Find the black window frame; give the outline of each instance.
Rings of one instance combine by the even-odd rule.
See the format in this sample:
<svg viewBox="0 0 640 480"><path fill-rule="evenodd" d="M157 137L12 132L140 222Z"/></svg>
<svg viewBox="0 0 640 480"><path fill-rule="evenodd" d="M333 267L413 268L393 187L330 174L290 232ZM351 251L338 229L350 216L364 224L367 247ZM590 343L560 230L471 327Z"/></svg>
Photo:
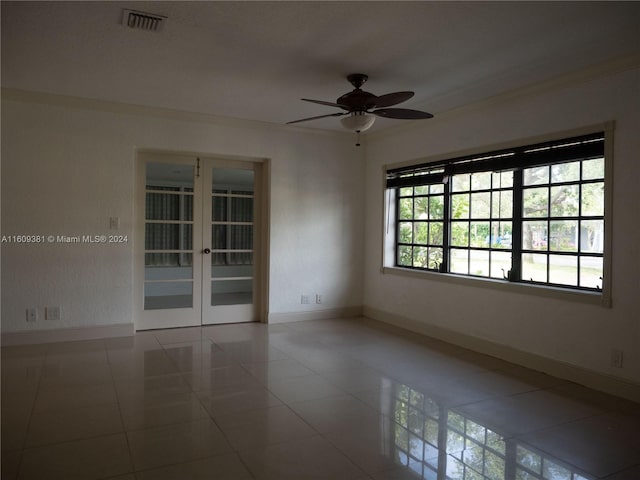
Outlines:
<svg viewBox="0 0 640 480"><path fill-rule="evenodd" d="M451 253L457 248L451 245L451 229L456 220L452 218L451 206L452 192L452 180L455 175L489 172L493 174L504 171L513 172L512 197L512 216L503 220L512 222L511 249L492 248L492 232L489 237L489 245L478 248L467 245L466 250L492 251L511 251L511 268L505 272L502 279L511 283L559 288L568 290L602 293L606 268L606 246L599 252L587 252L580 249L581 227L583 221L601 221L604 238L608 236L608 222L605 217L605 211L598 215L583 215L580 210L574 215L557 218L549 213L540 219L547 222L547 231L549 236L551 222L572 221L578 225L577 244L575 251L566 252L554 251L549 247L544 251L522 248L523 223L531 219L523 218L523 192L533 187L523 184L524 171L531 168L548 166L550 172L551 166L580 161L580 175L577 180L552 182L551 178L542 186L550 191L553 187L576 186L580 193L583 185L601 183L604 189L603 200L606 205L607 194L608 162L605 146L605 131L511 148L490 151L486 153L462 156L445 160L386 169L386 190L392 190L395 197L394 212L393 266L397 268L450 274L481 279L501 279L491 273L491 262L489 262L489 274L476 275L469 273L451 272ZM400 241L400 198L421 196L405 194L407 187L423 187L438 184L443 185L445 203L443 252L441 264L424 267L399 263L400 247L406 244ZM575 257L577 264L576 285L550 282L549 258L553 255ZM545 254L547 259L546 281L522 278L523 256L528 254ZM581 285L580 266L583 258L601 258L602 274L599 285L594 287ZM586 179L582 176L582 161L603 158L604 172L602 178ZM480 192L500 192L500 189L488 188ZM466 194L477 193L469 188ZM493 217L482 221L491 222ZM470 212L468 222L473 220Z"/></svg>

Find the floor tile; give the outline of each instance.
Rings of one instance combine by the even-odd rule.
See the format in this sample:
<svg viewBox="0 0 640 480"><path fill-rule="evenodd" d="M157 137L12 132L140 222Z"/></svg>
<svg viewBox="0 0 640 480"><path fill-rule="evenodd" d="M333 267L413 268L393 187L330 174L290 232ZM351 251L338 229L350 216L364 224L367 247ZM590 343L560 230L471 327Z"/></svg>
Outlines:
<svg viewBox="0 0 640 480"><path fill-rule="evenodd" d="M411 467L407 466L400 466L392 469L374 473L369 477L375 480L410 480L433 479L437 478L433 471L421 465L416 464L412 464Z"/></svg>
<svg viewBox="0 0 640 480"><path fill-rule="evenodd" d="M12 451L6 451L2 450L1 458L0 462L1 464L0 477L4 480L14 480L18 478L18 474L20 462L22 457L22 450Z"/></svg>
<svg viewBox="0 0 640 480"><path fill-rule="evenodd" d="M235 449L239 451L265 447L269 445L307 438L317 435L317 432L286 406L277 406L270 408L248 411L238 415L228 416L219 420L220 427L227 439Z"/></svg>
<svg viewBox="0 0 640 480"><path fill-rule="evenodd" d="M43 360L33 362L29 360L19 359L3 359L1 363L1 386L2 392L33 392L37 391L43 368Z"/></svg>
<svg viewBox="0 0 640 480"><path fill-rule="evenodd" d="M358 360L347 355L331 351L320 354L314 352L309 355L304 355L300 358L295 358L301 363L315 372L322 374L324 373L340 371L346 369L356 369L366 367L366 364Z"/></svg>
<svg viewBox="0 0 640 480"><path fill-rule="evenodd" d="M229 366L236 363L232 357L209 339L196 342L165 345L165 351L167 355L173 362L180 372L189 372L201 370L206 370L219 367Z"/></svg>
<svg viewBox="0 0 640 480"><path fill-rule="evenodd" d="M66 480L108 478L132 471L132 465L126 438L124 434L106 436L28 449L24 451L20 467L19 479L27 480Z"/></svg>
<svg viewBox="0 0 640 480"><path fill-rule="evenodd" d="M460 413L506 436L521 435L564 423L604 413L600 409L548 390L539 390L532 392L505 397L498 397L462 406L456 409Z"/></svg>
<svg viewBox="0 0 640 480"><path fill-rule="evenodd" d="M148 405L131 403L121 405L120 410L124 427L128 431L142 429L159 426L184 423L189 423L208 418L208 414L197 397L193 394L184 395L180 394L170 398L166 398L164 402Z"/></svg>
<svg viewBox="0 0 640 480"><path fill-rule="evenodd" d="M35 401L34 413L38 413L50 411L72 409L112 404L117 404L117 396L114 384L101 384L99 385L94 385L74 387L64 387L56 389L44 390L39 391Z"/></svg>
<svg viewBox="0 0 640 480"><path fill-rule="evenodd" d="M104 353L105 351L105 340L101 339L96 339L92 340L84 340L78 341L60 342L45 344L47 355L47 359L57 354L81 354L86 352L91 354Z"/></svg>
<svg viewBox="0 0 640 480"><path fill-rule="evenodd" d="M386 375L369 368L348 369L323 373L322 376L338 387L347 392L352 393L363 391L369 391L379 389L383 387L388 379Z"/></svg>
<svg viewBox="0 0 640 480"><path fill-rule="evenodd" d="M2 451L10 451L22 449L27 435L27 431L33 408L36 392L2 392L1 411L1 443Z"/></svg>
<svg viewBox="0 0 640 480"><path fill-rule="evenodd" d="M309 400L313 400L333 396L343 396L346 392L337 387L321 376L316 374L312 375L307 375L300 377L287 378L271 381L269 382L268 389L278 398L287 404Z"/></svg>
<svg viewBox="0 0 640 480"><path fill-rule="evenodd" d="M371 422L363 428L347 430L343 430L325 435L327 439L356 465L369 474L391 469L398 466L398 457L396 453L396 423L380 415L376 422Z"/></svg>
<svg viewBox="0 0 640 480"><path fill-rule="evenodd" d="M203 329L199 327L188 327L186 328L179 328L163 330L157 330L153 332L156 338L161 345L195 341L206 338Z"/></svg>
<svg viewBox="0 0 640 480"><path fill-rule="evenodd" d="M564 381L539 372L523 371L525 369L518 369L516 372L511 369L504 370L496 370L477 372L471 376L465 377L462 381L465 385L491 394L494 396L506 396L529 392L537 390L546 389L562 385Z"/></svg>
<svg viewBox="0 0 640 480"><path fill-rule="evenodd" d="M354 397L350 396L342 396L338 397L329 397L301 402L292 403L290 407L304 420L319 432L324 433L346 430L353 428L358 428L364 423L373 422L377 421L378 413L373 409Z"/></svg>
<svg viewBox="0 0 640 480"><path fill-rule="evenodd" d="M219 347L225 352L235 361L239 363L245 363L268 362L278 360L285 360L289 357L283 352L275 348L265 341L241 341L237 342L216 342Z"/></svg>
<svg viewBox="0 0 640 480"><path fill-rule="evenodd" d="M602 480L636 480L640 478L640 464L633 467L615 473L606 477Z"/></svg>
<svg viewBox="0 0 640 480"><path fill-rule="evenodd" d="M254 376L245 369L239 365L233 365L207 370L200 370L187 373L181 375L184 379L193 390L197 392L214 392L218 390L223 390L233 386L245 389L256 388L262 388L263 384Z"/></svg>
<svg viewBox="0 0 640 480"><path fill-rule="evenodd" d="M298 440L240 453L242 459L257 480L293 480L306 479L329 480L353 480L362 476L364 473L327 441L319 437L313 437L308 439Z"/></svg>
<svg viewBox="0 0 640 480"><path fill-rule="evenodd" d="M295 360L287 359L282 360L275 360L267 362L253 363L244 363L243 366L246 370L257 378L266 385L273 381L287 378L300 377L313 374L315 373Z"/></svg>
<svg viewBox="0 0 640 480"><path fill-rule="evenodd" d="M260 387L247 389L242 386L236 386L232 385L224 389L219 389L213 392L207 392L199 398L201 403L216 421L221 418L229 415L242 414L248 411L267 408L283 404L278 398L265 388Z"/></svg>
<svg viewBox="0 0 640 480"><path fill-rule="evenodd" d="M90 386L105 384L111 384L113 380L110 367L105 356L105 360L83 362L79 360L75 361L67 359L63 362L46 364L43 368L42 374L39 385L39 389L44 390L63 388Z"/></svg>
<svg viewBox="0 0 640 480"><path fill-rule="evenodd" d="M33 414L30 422L26 440L26 447L30 447L57 443L118 433L123 431L119 408L117 404L111 404L80 408L39 412Z"/></svg>
<svg viewBox="0 0 640 480"><path fill-rule="evenodd" d="M205 419L196 422L159 427L127 432L130 447L134 465L136 470L144 470L156 467L174 464L221 454L231 452L231 447L215 424L211 420Z"/></svg>
<svg viewBox="0 0 640 480"><path fill-rule="evenodd" d="M192 392L191 388L180 374L153 377L145 377L137 379L117 379L115 386L119 402L124 408L157 406L174 403L191 397Z"/></svg>
<svg viewBox="0 0 640 480"><path fill-rule="evenodd" d="M179 373L179 369L173 360L167 354L164 350L158 349L132 353L128 352L109 352L109 358L112 375L115 379L149 377Z"/></svg>
<svg viewBox="0 0 640 480"><path fill-rule="evenodd" d="M104 340L105 347L108 354L114 351L143 351L149 349L157 349L162 347L156 338L153 331L137 331L134 336L109 338Z"/></svg>
<svg viewBox="0 0 640 480"><path fill-rule="evenodd" d="M250 480L254 478L239 459L236 454L227 454L213 457L145 471L137 472L136 477L137 480L219 480Z"/></svg>
<svg viewBox="0 0 640 480"><path fill-rule="evenodd" d="M535 432L522 437L523 441L551 454L560 459L585 471L591 472L599 477L604 477L640 464L640 438L637 434L640 430L640 419L617 413L606 413Z"/></svg>

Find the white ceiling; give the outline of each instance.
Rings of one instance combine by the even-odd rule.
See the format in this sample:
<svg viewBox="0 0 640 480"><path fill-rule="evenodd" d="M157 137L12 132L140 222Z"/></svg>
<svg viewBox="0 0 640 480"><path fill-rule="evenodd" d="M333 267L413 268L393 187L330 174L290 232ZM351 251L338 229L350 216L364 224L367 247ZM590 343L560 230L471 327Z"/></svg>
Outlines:
<svg viewBox="0 0 640 480"><path fill-rule="evenodd" d="M421 109L435 114L615 59L640 54L640 2L402 2L398 1L312 2L172 2L2 2L2 87L6 87L277 123L339 111L330 107L300 101L301 97L332 101L352 88L345 78L348 73L367 73L370 78L364 89L378 95L401 90L415 90L416 96L398 107ZM124 7L168 16L164 29L155 33L133 30L120 24ZM299 124L308 128L341 129L337 118ZM398 124L398 120L378 119L374 130Z"/></svg>

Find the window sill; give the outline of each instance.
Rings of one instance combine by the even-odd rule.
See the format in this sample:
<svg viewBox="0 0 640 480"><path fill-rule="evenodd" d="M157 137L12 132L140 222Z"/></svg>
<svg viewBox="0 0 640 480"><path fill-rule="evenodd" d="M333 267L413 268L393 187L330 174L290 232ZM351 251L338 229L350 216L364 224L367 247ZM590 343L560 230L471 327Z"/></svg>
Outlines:
<svg viewBox="0 0 640 480"><path fill-rule="evenodd" d="M382 267L381 273L448 283L457 285L487 288L507 292L531 295L542 297L602 306L607 308L611 307L611 301L609 296L601 292L595 292L567 289L556 287L517 283L499 279L473 277L448 273L442 273L410 269L398 267Z"/></svg>

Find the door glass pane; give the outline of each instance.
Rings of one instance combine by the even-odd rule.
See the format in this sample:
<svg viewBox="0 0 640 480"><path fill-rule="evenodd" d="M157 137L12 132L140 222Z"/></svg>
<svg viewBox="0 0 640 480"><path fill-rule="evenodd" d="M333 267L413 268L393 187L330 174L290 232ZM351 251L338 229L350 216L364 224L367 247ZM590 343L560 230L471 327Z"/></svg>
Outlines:
<svg viewBox="0 0 640 480"><path fill-rule="evenodd" d="M181 280L193 278L193 253L174 253L145 253L145 280Z"/></svg>
<svg viewBox="0 0 640 480"><path fill-rule="evenodd" d="M253 170L219 168L213 168L212 173L212 245L213 251L211 261L211 305L236 305L253 303L253 258L254 174Z"/></svg>
<svg viewBox="0 0 640 480"><path fill-rule="evenodd" d="M253 303L253 281L250 277L245 279L230 279L211 281L211 306L222 305L228 305L249 304Z"/></svg>
<svg viewBox="0 0 640 480"><path fill-rule="evenodd" d="M156 192L146 192L146 200L145 217L149 220L193 220L192 216L193 206L193 198L192 194L183 194Z"/></svg>
<svg viewBox="0 0 640 480"><path fill-rule="evenodd" d="M231 197L231 208L230 210L231 216L230 220L236 222L253 222L253 196L252 192L238 192L237 195L251 195L246 197Z"/></svg>
<svg viewBox="0 0 640 480"><path fill-rule="evenodd" d="M227 207L228 199L225 191L215 191L214 189L214 194L212 198L212 221L220 221L222 222L227 221L227 217L228 209Z"/></svg>
<svg viewBox="0 0 640 480"><path fill-rule="evenodd" d="M156 163L146 163L145 232L144 310L156 309L193 308L193 205L194 165ZM162 250L167 252L152 252Z"/></svg>
<svg viewBox="0 0 640 480"><path fill-rule="evenodd" d="M145 250L192 250L192 243L193 239L192 230L192 224L153 223L147 222L145 226Z"/></svg>
<svg viewBox="0 0 640 480"><path fill-rule="evenodd" d="M175 282L145 282L144 291L144 310L182 308L193 308L193 281L177 281Z"/></svg>

